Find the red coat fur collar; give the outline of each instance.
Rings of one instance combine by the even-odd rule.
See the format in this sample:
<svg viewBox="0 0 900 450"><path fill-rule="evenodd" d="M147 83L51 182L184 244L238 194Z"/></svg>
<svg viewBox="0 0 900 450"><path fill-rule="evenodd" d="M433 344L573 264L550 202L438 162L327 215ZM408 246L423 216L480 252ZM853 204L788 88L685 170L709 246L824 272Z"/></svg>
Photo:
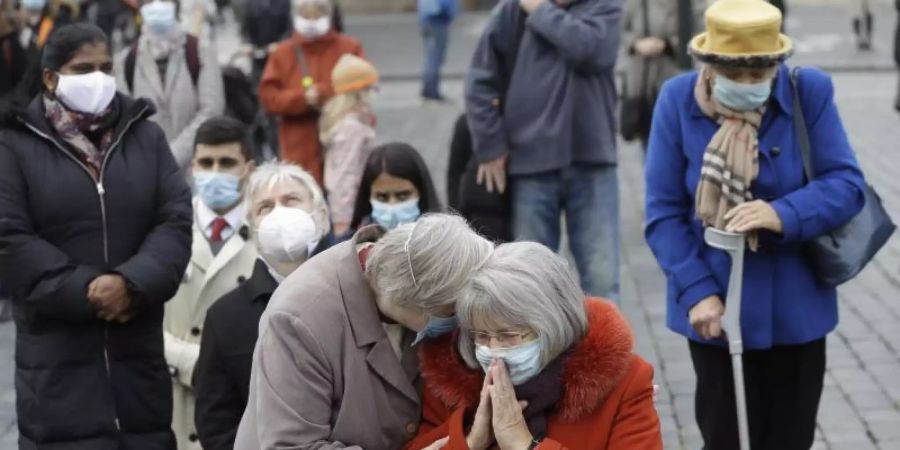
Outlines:
<svg viewBox="0 0 900 450"><path fill-rule="evenodd" d="M614 305L606 301L589 298L585 303L589 322L587 333L567 354L563 371L564 393L557 410L560 419L565 422L574 422L590 414L599 407L629 370L633 346L633 335L625 318ZM448 336L426 342L420 351L420 365L427 389L451 409L474 406L478 401L484 374L481 370L470 369L462 360L455 345L455 337Z"/></svg>

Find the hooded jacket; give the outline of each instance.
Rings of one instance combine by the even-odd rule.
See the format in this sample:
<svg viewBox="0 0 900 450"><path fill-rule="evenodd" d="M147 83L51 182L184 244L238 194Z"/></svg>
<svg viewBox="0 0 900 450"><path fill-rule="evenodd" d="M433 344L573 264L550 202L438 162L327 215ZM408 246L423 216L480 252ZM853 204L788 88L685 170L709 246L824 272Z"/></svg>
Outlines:
<svg viewBox="0 0 900 450"><path fill-rule="evenodd" d="M191 215L190 192L170 152L162 129L148 120L154 109L148 102L117 96L120 114L111 148L106 152L98 183L47 122L40 96L25 111L19 111L0 133L0 279L12 298L16 328L15 380L20 449L54 448L60 450L173 449L171 384L163 353L162 323L164 302L174 295L189 259L191 243ZM89 283L104 273L116 273L125 278L131 295L134 318L122 324L102 321L86 297Z"/></svg>

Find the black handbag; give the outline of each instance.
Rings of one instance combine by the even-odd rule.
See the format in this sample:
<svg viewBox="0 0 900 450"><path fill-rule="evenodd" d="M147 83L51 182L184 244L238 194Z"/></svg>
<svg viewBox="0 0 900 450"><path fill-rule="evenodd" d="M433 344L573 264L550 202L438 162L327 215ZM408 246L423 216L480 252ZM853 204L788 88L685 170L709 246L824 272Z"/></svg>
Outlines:
<svg viewBox="0 0 900 450"><path fill-rule="evenodd" d="M808 259L820 281L827 286L836 287L854 278L885 244L897 228L885 210L881 199L870 184L866 184L865 197L865 205L861 212L845 225L806 243L806 251ZM793 90L793 109L794 125L803 161L806 176L809 181L814 179L810 141L799 95L798 84L800 68L796 66L791 72L791 82Z"/></svg>

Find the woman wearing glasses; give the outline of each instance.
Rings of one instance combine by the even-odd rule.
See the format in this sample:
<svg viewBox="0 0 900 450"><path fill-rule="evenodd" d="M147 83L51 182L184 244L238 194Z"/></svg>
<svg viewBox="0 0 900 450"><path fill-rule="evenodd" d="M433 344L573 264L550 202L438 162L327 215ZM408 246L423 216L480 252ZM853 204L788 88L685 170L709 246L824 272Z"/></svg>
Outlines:
<svg viewBox="0 0 900 450"><path fill-rule="evenodd" d="M549 249L535 243L524 242L500 245L480 268L472 274L470 284L460 292L456 310L461 332L426 341L419 353L426 388L423 401L423 419L418 436L407 447L412 449L433 448L484 450L497 447L501 449L566 449L649 450L662 449L659 421L653 402L653 367L632 352L633 335L625 319L613 305L598 299L586 299L565 261Z"/></svg>

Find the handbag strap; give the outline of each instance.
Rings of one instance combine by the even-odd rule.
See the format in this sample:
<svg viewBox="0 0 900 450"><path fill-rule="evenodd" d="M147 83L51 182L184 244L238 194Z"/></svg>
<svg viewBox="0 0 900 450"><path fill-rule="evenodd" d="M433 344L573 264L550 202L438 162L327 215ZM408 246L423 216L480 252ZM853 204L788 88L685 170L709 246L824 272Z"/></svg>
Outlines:
<svg viewBox="0 0 900 450"><path fill-rule="evenodd" d="M311 83L312 79L307 68L306 60L301 45L295 45L293 47L298 64L299 69L301 77L301 81L304 88L308 88L307 84Z"/></svg>
<svg viewBox="0 0 900 450"><path fill-rule="evenodd" d="M814 180L814 172L812 164L810 140L800 98L799 87L799 80L801 67L795 67L791 70L790 77L793 94L793 118L795 134L799 144L805 172L807 176L808 181Z"/></svg>

